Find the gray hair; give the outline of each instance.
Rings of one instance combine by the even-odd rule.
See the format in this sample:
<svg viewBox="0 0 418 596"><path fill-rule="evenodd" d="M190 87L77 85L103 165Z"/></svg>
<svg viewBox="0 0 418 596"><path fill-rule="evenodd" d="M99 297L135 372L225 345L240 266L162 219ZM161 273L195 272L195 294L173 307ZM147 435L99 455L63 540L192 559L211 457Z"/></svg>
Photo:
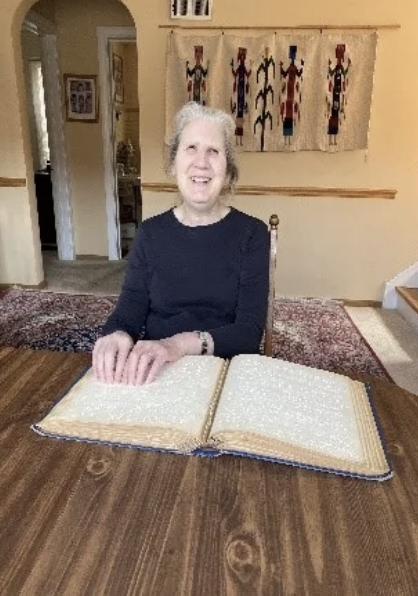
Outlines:
<svg viewBox="0 0 418 596"><path fill-rule="evenodd" d="M235 129L235 123L232 117L224 111L218 109L207 107L191 101L185 104L177 113L174 122L173 132L168 145L166 168L167 173L171 173L174 165L180 142L184 129L192 120L199 119L207 120L216 123L221 127L224 139L224 146L226 157L226 174L228 179L227 192L231 194L238 179L238 167L236 161L236 155L234 143Z"/></svg>

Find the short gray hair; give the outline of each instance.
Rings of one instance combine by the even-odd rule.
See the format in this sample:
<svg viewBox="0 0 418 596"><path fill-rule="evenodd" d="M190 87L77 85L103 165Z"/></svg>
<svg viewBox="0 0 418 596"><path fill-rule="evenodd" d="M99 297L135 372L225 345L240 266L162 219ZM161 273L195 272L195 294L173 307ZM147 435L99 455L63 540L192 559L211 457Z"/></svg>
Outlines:
<svg viewBox="0 0 418 596"><path fill-rule="evenodd" d="M232 193L239 175L236 159L236 155L234 143L235 131L235 123L233 117L221 110L204 106L192 101L185 104L178 112L175 117L172 135L169 141L167 155L166 169L167 173L171 173L176 157L181 139L184 129L192 120L199 119L203 119L217 123L221 128L224 139L224 146L226 157L226 172L228 179L227 192Z"/></svg>

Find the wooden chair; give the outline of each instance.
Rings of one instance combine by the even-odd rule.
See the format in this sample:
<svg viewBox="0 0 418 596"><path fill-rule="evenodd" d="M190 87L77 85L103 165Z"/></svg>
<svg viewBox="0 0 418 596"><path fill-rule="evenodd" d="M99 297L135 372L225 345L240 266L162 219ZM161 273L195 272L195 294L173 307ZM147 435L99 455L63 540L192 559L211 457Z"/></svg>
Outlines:
<svg viewBox="0 0 418 596"><path fill-rule="evenodd" d="M269 284L268 305L265 329L264 346L264 355L272 357L272 342L274 310L275 286L276 260L277 248L279 217L274 213L269 219L270 245L269 276Z"/></svg>

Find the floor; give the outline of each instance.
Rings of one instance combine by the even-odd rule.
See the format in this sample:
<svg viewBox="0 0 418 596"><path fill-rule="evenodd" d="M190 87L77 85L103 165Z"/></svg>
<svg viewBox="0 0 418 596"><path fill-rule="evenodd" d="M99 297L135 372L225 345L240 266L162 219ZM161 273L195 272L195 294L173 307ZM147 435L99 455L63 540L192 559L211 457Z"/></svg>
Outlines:
<svg viewBox="0 0 418 596"><path fill-rule="evenodd" d="M59 261L57 257L57 253L53 251L43 251L43 261L45 277L48 290L59 292L84 293L103 295L119 295L128 260L124 259L118 261L108 261L107 259L93 258L85 258L74 261Z"/></svg>
<svg viewBox="0 0 418 596"><path fill-rule="evenodd" d="M400 386L418 395L418 334L399 314L396 310L387 310L379 308L365 308L345 307L348 313L366 340L372 348L395 382Z"/></svg>
<svg viewBox="0 0 418 596"><path fill-rule="evenodd" d="M348 313L362 334L397 384L418 396L418 336L396 311L365 307L345 307ZM47 284L46 289L59 292L86 293L101 295L119 295L127 263L126 259L119 261L108 261L104 259L88 258L67 262L58 260L55 252L45 251L43 255L45 276Z"/></svg>

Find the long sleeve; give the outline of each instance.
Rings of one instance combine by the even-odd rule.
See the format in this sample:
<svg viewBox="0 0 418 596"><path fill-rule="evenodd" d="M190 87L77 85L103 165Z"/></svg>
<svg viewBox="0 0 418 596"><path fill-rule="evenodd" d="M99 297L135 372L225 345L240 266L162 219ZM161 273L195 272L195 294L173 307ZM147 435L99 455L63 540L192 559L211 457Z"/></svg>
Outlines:
<svg viewBox="0 0 418 596"><path fill-rule="evenodd" d="M269 239L268 230L265 224L258 221L258 225L252 227L251 234L243 248L235 322L223 326L207 330L213 337L215 348L215 355L222 357L231 357L240 353L258 353L266 319L269 282Z"/></svg>
<svg viewBox="0 0 418 596"><path fill-rule="evenodd" d="M121 293L115 308L103 327L102 334L107 335L115 331L124 331L130 335L135 342L143 335L145 321L149 306L148 262L146 244L146 235L142 227L139 226L130 255L126 274Z"/></svg>
<svg viewBox="0 0 418 596"><path fill-rule="evenodd" d="M240 353L257 353L265 324L267 308L269 276L269 238L267 226L259 220L232 208L230 213L221 221L207 226L188 227L181 224L170 211L146 220L139 228L129 260L128 268L121 295L114 311L103 328L104 335L120 329L125 331L136 341L140 338L159 340L185 331L202 330L210 332L214 340L215 354L221 357L231 357Z"/></svg>

